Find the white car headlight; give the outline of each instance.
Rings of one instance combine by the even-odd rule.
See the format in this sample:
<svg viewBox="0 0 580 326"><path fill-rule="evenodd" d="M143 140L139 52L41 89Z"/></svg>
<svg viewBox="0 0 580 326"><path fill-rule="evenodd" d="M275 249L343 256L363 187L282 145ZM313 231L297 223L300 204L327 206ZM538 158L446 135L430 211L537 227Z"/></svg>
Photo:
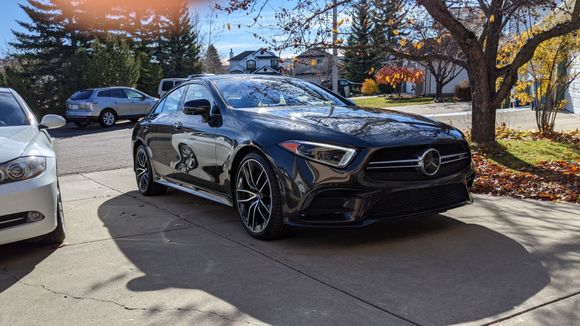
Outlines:
<svg viewBox="0 0 580 326"><path fill-rule="evenodd" d="M23 157L1 164L0 165L0 184L24 180L36 177L43 173L46 168L46 157L41 157L31 156L29 157Z"/></svg>
<svg viewBox="0 0 580 326"><path fill-rule="evenodd" d="M325 144L305 141L292 140L286 141L279 144L281 147L295 154L317 162L340 168L344 168L350 163L357 153L356 149L327 144Z"/></svg>

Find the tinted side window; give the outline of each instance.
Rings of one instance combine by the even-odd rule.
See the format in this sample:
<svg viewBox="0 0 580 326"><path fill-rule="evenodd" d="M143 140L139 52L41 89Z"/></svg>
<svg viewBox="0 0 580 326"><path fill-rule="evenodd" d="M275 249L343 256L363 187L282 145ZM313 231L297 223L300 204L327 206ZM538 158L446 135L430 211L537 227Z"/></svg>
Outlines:
<svg viewBox="0 0 580 326"><path fill-rule="evenodd" d="M173 81L164 81L162 84L162 91L168 91L172 89L174 84Z"/></svg>
<svg viewBox="0 0 580 326"><path fill-rule="evenodd" d="M91 96L93 92L93 90L82 90L73 94L70 98L72 100L82 100L89 99Z"/></svg>
<svg viewBox="0 0 580 326"><path fill-rule="evenodd" d="M106 90L104 91L100 91L97 95L97 97L111 97L111 92L110 90Z"/></svg>
<svg viewBox="0 0 580 326"><path fill-rule="evenodd" d="M165 98L165 102L163 110L163 112L174 112L181 108L180 104L181 100L185 87L181 87L176 89L172 92Z"/></svg>
<svg viewBox="0 0 580 326"><path fill-rule="evenodd" d="M110 97L121 98L127 98L127 97L125 93L122 89L112 89L114 90L110 90Z"/></svg>

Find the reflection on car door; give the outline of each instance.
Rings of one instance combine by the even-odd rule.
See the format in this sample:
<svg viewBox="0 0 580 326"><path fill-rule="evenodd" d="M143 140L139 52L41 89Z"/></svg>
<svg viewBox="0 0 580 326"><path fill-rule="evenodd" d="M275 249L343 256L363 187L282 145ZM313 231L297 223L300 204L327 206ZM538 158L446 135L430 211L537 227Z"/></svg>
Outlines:
<svg viewBox="0 0 580 326"><path fill-rule="evenodd" d="M172 148L171 140L172 132L175 120L175 115L180 108L185 87L180 87L175 89L156 105L153 111L144 119L143 124L148 127L146 139L147 145L151 151L151 158L152 164L156 172L165 177L171 177L173 170L171 164L175 159L176 155Z"/></svg>
<svg viewBox="0 0 580 326"><path fill-rule="evenodd" d="M172 140L172 147L176 152L178 160L171 162L175 172L175 179L192 186L203 188L207 190L217 190L217 182L216 178L218 174L216 164L215 141L215 128L209 125L208 116L185 114L181 109L176 115L175 125L173 129ZM215 107L215 103L213 97L207 88L200 84L190 84L185 94L183 103L193 100L206 99Z"/></svg>

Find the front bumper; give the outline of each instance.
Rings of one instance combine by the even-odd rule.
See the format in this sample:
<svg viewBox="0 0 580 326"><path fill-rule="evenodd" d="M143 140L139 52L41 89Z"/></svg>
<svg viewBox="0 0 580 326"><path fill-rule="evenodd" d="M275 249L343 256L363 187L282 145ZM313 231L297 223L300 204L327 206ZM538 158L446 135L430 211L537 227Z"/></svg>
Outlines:
<svg viewBox="0 0 580 326"><path fill-rule="evenodd" d="M38 212L45 216L42 220L35 222L24 222L21 224L5 227L0 224L0 245L33 238L50 233L57 227L57 201L58 193L56 167L56 163L55 158L47 158L47 168L45 172L36 178L0 185L0 220L4 217L11 216L15 218L22 216L31 211Z"/></svg>
<svg viewBox="0 0 580 326"><path fill-rule="evenodd" d="M413 216L438 213L470 203L472 199L468 189L474 178L474 172L470 165L455 173L444 177L418 181L392 181L378 180L369 176L365 170L367 153L360 153L346 169L337 169L296 156L280 148L270 148L271 158L280 177L279 184L282 193L284 220L286 224L301 226L363 226L382 220L396 219Z"/></svg>

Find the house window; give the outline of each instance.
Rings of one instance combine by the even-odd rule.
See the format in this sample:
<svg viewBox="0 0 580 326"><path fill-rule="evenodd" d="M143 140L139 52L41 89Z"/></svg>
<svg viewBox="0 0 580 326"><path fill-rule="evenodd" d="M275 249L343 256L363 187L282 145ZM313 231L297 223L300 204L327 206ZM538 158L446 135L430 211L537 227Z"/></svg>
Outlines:
<svg viewBox="0 0 580 326"><path fill-rule="evenodd" d="M256 69L256 61L254 60L248 60L246 63L246 68L247 70L251 70L252 71Z"/></svg>
<svg viewBox="0 0 580 326"><path fill-rule="evenodd" d="M278 67L279 62L277 61L279 60L271 60L271 67L274 68Z"/></svg>

